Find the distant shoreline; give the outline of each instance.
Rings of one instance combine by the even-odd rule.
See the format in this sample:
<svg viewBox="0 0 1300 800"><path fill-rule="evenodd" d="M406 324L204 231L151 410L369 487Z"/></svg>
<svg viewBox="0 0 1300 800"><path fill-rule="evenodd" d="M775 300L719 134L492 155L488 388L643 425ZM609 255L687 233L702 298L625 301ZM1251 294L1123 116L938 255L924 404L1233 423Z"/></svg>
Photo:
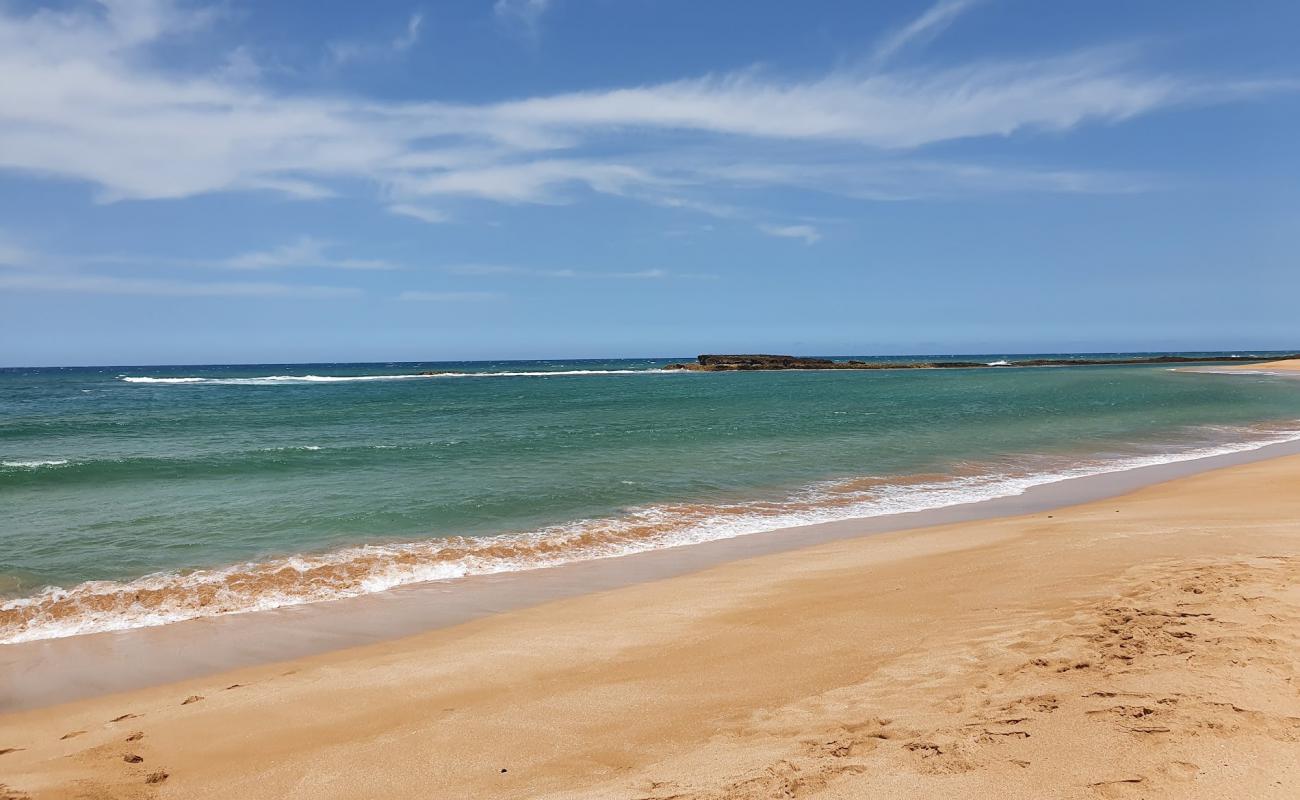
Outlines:
<svg viewBox="0 0 1300 800"><path fill-rule="evenodd" d="M1030 367L1053 366L1154 365L1164 364L1249 363L1300 360L1300 353L1279 356L1193 356L1167 355L1127 358L1042 358L1019 360L978 361L872 362L850 359L840 361L825 358L762 354L704 354L697 356L696 363L674 363L666 365L663 369L674 370L716 372L721 371L838 370L868 370Z"/></svg>

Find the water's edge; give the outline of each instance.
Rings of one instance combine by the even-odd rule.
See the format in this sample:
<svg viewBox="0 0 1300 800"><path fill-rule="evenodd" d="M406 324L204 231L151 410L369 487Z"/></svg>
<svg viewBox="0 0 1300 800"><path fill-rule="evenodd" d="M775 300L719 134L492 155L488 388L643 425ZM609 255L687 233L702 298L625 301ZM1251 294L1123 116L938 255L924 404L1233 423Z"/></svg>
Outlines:
<svg viewBox="0 0 1300 800"><path fill-rule="evenodd" d="M0 712L39 707L209 675L241 667L282 661L404 637L550 601L695 572L726 562L872 534L1037 512L1121 495L1149 485L1215 469L1300 453L1300 441L1289 441L1253 449L1072 478L1028 488L1023 493L938 508L800 526L529 571L492 574L403 586L381 593L236 615L205 617L161 626L0 645Z"/></svg>

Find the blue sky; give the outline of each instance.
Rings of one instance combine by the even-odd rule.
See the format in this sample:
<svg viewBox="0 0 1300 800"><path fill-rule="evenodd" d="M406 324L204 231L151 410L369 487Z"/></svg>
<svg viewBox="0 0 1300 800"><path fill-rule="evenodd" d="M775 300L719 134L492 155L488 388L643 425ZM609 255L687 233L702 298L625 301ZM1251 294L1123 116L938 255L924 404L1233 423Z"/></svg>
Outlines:
<svg viewBox="0 0 1300 800"><path fill-rule="evenodd" d="M0 0L0 365L323 361L686 355L724 350L852 354L1299 347L1300 142L1300 5L1295 2L951 0L935 2L688 2L676 0L443 0L423 3L134 1L35 3Z"/></svg>

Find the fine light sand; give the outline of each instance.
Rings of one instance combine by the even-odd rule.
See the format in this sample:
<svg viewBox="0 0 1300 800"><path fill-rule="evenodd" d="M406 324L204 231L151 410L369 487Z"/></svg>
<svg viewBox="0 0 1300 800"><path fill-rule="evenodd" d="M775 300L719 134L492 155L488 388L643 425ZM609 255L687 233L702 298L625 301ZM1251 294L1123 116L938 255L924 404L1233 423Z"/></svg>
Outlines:
<svg viewBox="0 0 1300 800"><path fill-rule="evenodd" d="M402 640L0 718L0 798L710 798L1294 798L1300 789L1300 457L1285 457L1179 479L1115 499L1045 513L854 539L722 565L696 574L556 602Z"/></svg>
<svg viewBox="0 0 1300 800"><path fill-rule="evenodd" d="M1277 361L1236 365L1230 366L1226 369L1241 370L1266 371L1282 371L1287 372L1300 371L1300 359L1289 359Z"/></svg>

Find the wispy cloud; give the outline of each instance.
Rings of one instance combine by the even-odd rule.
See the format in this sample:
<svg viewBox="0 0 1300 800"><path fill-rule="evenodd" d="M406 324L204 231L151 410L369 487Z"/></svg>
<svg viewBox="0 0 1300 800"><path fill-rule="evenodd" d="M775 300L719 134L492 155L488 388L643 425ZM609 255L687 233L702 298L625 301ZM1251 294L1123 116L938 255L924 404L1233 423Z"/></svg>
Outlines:
<svg viewBox="0 0 1300 800"><path fill-rule="evenodd" d="M461 264L441 267L440 271L449 274L464 276L509 276L535 278L576 279L658 280L678 277L685 278L706 277L697 274L675 273L662 269L650 269L626 271L610 271L571 269L552 269L496 264Z"/></svg>
<svg viewBox="0 0 1300 800"><path fill-rule="evenodd" d="M504 295L495 292L479 291L433 291L409 290L401 293L397 298L404 301L441 302L457 303L462 302L478 302L503 299Z"/></svg>
<svg viewBox="0 0 1300 800"><path fill-rule="evenodd" d="M387 207L388 212L396 215L409 217L429 224L442 224L450 221L449 216L443 212L436 209L409 204L394 204Z"/></svg>
<svg viewBox="0 0 1300 800"><path fill-rule="evenodd" d="M4 231L0 229L0 266L14 267L28 265L32 259L31 253L12 240Z"/></svg>
<svg viewBox="0 0 1300 800"><path fill-rule="evenodd" d="M215 265L238 270L268 270L292 268L321 268L355 270L394 270L402 267L384 260L370 259L340 258L328 255L329 243L304 235L294 242L267 250L249 252L215 262Z"/></svg>
<svg viewBox="0 0 1300 800"><path fill-rule="evenodd" d="M623 164L578 160L547 159L542 160L443 170L435 174L396 178L396 189L418 195L460 195L510 203L557 203L566 201L558 192L566 186L583 186L595 192L616 195L625 195L633 188L668 183L666 179L639 168Z"/></svg>
<svg viewBox="0 0 1300 800"><path fill-rule="evenodd" d="M493 6L493 13L498 21L508 25L517 27L532 37L537 35L541 19L551 5L551 0L496 0Z"/></svg>
<svg viewBox="0 0 1300 800"><path fill-rule="evenodd" d="M944 30L961 14L969 9L978 0L941 0L918 17L902 27L889 33L878 42L872 54L871 63L876 66L881 66L907 47L928 42Z"/></svg>
<svg viewBox="0 0 1300 800"><path fill-rule="evenodd" d="M928 177L927 193L942 193L945 180L961 191L976 191L981 182L1010 187L1004 169L969 164L933 168L934 160L916 161L915 149L942 142L1072 130L1088 124L1113 124L1169 108L1231 102L1299 88L1296 84L1161 73L1144 67L1136 49L1102 47L1040 58L998 58L942 67L889 68L889 57L935 34L973 4L949 0L882 40L871 70L840 69L796 80L749 69L662 83L533 97L491 104L409 103L277 92L244 66L197 75L153 68L149 50L180 32L198 32L211 17L158 0L24 13L8 4L0 10L0 168L83 181L99 189L102 200L179 198L214 192L258 190L304 199L354 192L359 184L380 187L373 199L393 209L426 210L435 198L455 197L508 203L567 203L593 192L711 216L761 219L771 212L742 212L721 192L787 185L866 197L844 174L894 176L910 171ZM1025 191L1067 191L1125 183L1074 171L1012 167ZM494 7L497 16L537 21L548 3L501 0ZM408 49L417 43L423 19L416 14L401 34L383 44L390 52ZM905 187L885 186L872 195L880 199L912 197ZM727 166L751 167L747 176L722 174ZM775 161L784 169L764 172L756 167ZM694 147L712 154L692 160L687 154Z"/></svg>
<svg viewBox="0 0 1300 800"><path fill-rule="evenodd" d="M424 19L422 12L416 12L411 14L403 31L390 39L379 41L366 41L354 40L330 42L326 46L330 62L335 65L343 65L352 62L390 58L402 55L413 48L420 41Z"/></svg>
<svg viewBox="0 0 1300 800"><path fill-rule="evenodd" d="M168 267L255 271L298 269L381 270L404 270L402 265L387 260L341 257L332 253L338 247L330 242L304 235L291 242L262 250L251 251L227 257L206 259L136 254L123 255L101 254L90 256L64 256L53 260L63 264Z"/></svg>
<svg viewBox="0 0 1300 800"><path fill-rule="evenodd" d="M772 159L760 162L733 162L700 166L700 172L711 180L739 187L788 186L871 200L900 201L1012 192L1040 192L1070 194L1127 194L1151 190L1160 186L1159 178L1144 174L1070 170L1007 165L988 165L912 158L900 159L884 158L856 164L833 159L786 161Z"/></svg>
<svg viewBox="0 0 1300 800"><path fill-rule="evenodd" d="M308 298L322 299L355 297L361 294L360 289L344 287L258 282L196 282L56 272L0 272L0 289L101 294L185 297Z"/></svg>
<svg viewBox="0 0 1300 800"><path fill-rule="evenodd" d="M759 230L768 235L776 237L800 239L806 244L811 245L821 240L822 236L818 229L811 225L804 224L782 225L763 224L758 226Z"/></svg>
<svg viewBox="0 0 1300 800"><path fill-rule="evenodd" d="M422 13L416 12L409 17L405 33L401 34L392 41L392 48L400 53L408 50L417 44L420 38L424 17Z"/></svg>

